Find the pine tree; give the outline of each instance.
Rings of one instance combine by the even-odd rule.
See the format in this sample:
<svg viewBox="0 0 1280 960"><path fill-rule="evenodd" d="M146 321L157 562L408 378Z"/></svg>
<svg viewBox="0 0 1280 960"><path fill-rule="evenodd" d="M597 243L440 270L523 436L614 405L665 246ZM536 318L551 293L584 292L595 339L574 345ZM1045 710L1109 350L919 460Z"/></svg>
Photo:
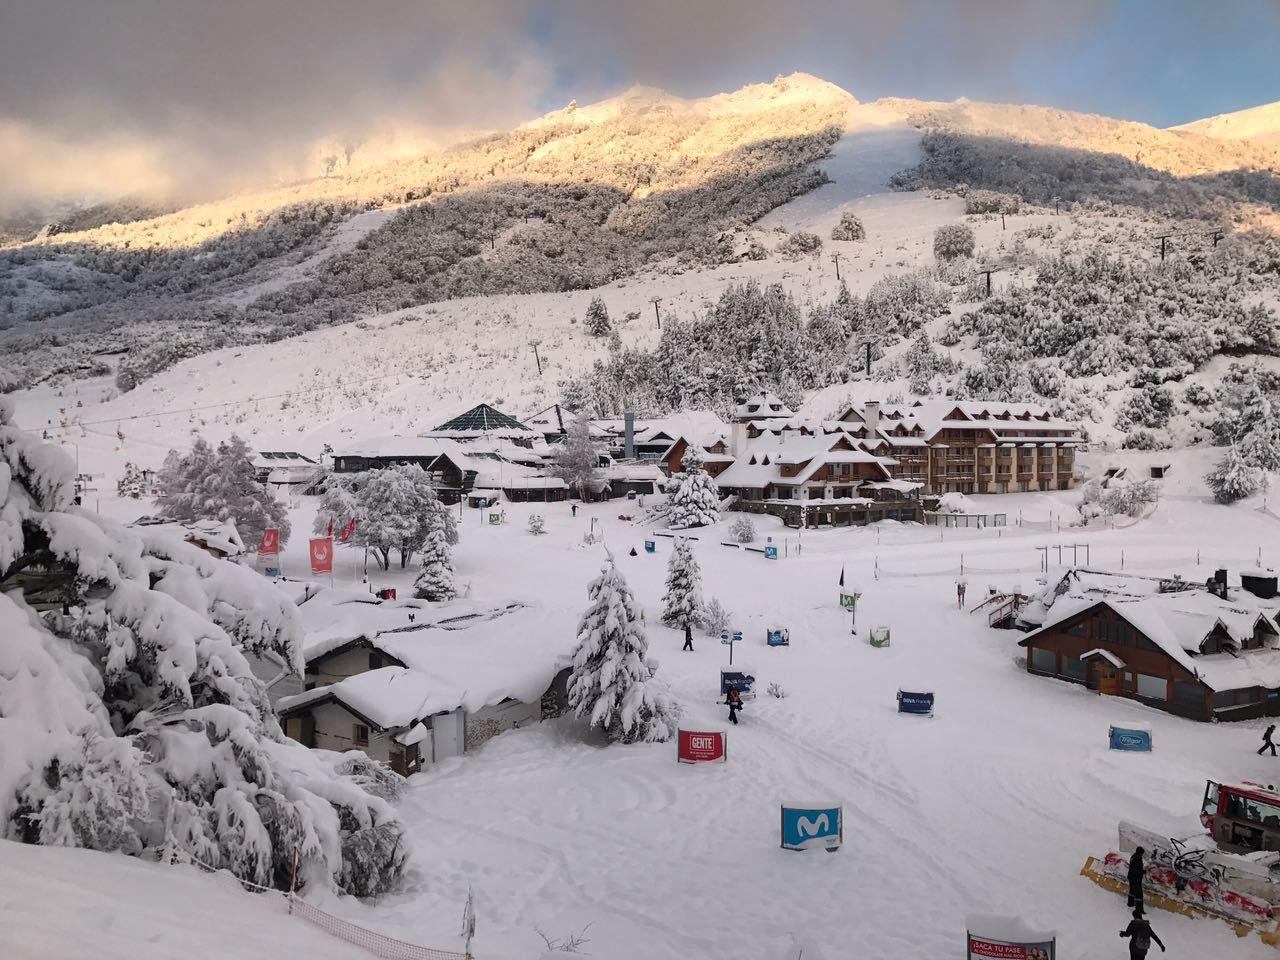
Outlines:
<svg viewBox="0 0 1280 960"><path fill-rule="evenodd" d="M676 481L676 488L670 499L670 526L676 530L713 524L718 521L720 493L714 481L703 468L704 460L701 451L690 443L682 462L685 471Z"/></svg>
<svg viewBox="0 0 1280 960"><path fill-rule="evenodd" d="M669 559L662 619L667 625L680 629L697 626L704 618L700 569L690 543L685 537L676 539Z"/></svg>
<svg viewBox="0 0 1280 960"><path fill-rule="evenodd" d="M580 621L568 688L568 703L578 718L587 718L591 726L601 726L612 738L625 742L664 742L674 735L679 710L661 684L651 678L645 660L648 644L639 607L611 556L588 588L590 604Z"/></svg>
<svg viewBox="0 0 1280 960"><path fill-rule="evenodd" d="M246 545L256 545L267 528L279 529L281 544L288 540L291 526L286 509L264 485L258 483L249 448L241 438L233 436L214 449L201 437L196 438L190 451L185 456L173 451L167 456L158 478L161 494L157 502L162 516L181 521L207 519L232 520Z"/></svg>
<svg viewBox="0 0 1280 960"><path fill-rule="evenodd" d="M527 529L530 534L537 535L542 535L546 533L544 517L539 514L530 514L528 521Z"/></svg>
<svg viewBox="0 0 1280 960"><path fill-rule="evenodd" d="M718 598L713 597L707 602L704 619L705 630L708 635L717 636L726 630L729 624L729 613Z"/></svg>
<svg viewBox="0 0 1280 960"><path fill-rule="evenodd" d="M1245 462L1265 473L1280 472L1280 420L1276 416L1270 399L1264 395L1259 395L1256 402L1244 413L1243 424L1244 435L1240 445L1240 453Z"/></svg>
<svg viewBox="0 0 1280 960"><path fill-rule="evenodd" d="M584 318L584 330L593 337L602 337L608 335L612 328L611 322L605 305L601 297L595 296L590 302Z"/></svg>
<svg viewBox="0 0 1280 960"><path fill-rule="evenodd" d="M1223 458L1206 476L1205 480L1218 503L1229 504L1250 496L1257 492L1259 485L1258 471L1244 459L1237 445L1232 444Z"/></svg>
<svg viewBox="0 0 1280 960"><path fill-rule="evenodd" d="M427 538L423 553L423 566L415 582L415 597L431 601L440 601L452 599L456 596L449 548L444 531L437 528Z"/></svg>
<svg viewBox="0 0 1280 960"><path fill-rule="evenodd" d="M595 492L601 483L599 476L600 445L591 437L589 419L580 416L571 423L563 440L555 450L550 471L552 475L565 481L569 489L583 499Z"/></svg>
<svg viewBox="0 0 1280 960"><path fill-rule="evenodd" d="M302 882L342 887L359 896L373 896L396 885L406 865L402 831L391 806L341 769L338 755L312 751L284 737L263 685L253 674L245 655L274 655L299 671L302 630L295 606L251 570L230 562L214 561L196 547L114 525L74 506L74 466L62 451L18 431L0 402L0 640L8 675L39 679L39 689L0 681L0 750L6 774L0 781L0 837L26 842L82 846L156 858L167 840L203 862L254 883L288 887L292 853L298 851ZM15 575L36 563L57 581L65 612L36 613L23 597L31 585Z"/></svg>

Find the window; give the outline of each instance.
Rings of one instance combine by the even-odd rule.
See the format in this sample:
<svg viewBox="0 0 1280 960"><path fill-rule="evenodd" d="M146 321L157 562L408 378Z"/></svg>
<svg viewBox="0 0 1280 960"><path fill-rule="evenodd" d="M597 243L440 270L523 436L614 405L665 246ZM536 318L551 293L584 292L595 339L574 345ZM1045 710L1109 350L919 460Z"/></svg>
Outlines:
<svg viewBox="0 0 1280 960"><path fill-rule="evenodd" d="M361 746L367 746L369 742L369 730L368 726L361 724L354 724L353 729L353 740L356 745Z"/></svg>
<svg viewBox="0 0 1280 960"><path fill-rule="evenodd" d="M1136 673L1136 693L1140 696L1151 699L1168 700L1168 683L1166 678L1140 673Z"/></svg>
<svg viewBox="0 0 1280 960"><path fill-rule="evenodd" d="M1088 637L1088 624L1084 621L1079 621L1072 624L1066 628L1065 632L1072 636L1084 638Z"/></svg>
<svg viewBox="0 0 1280 960"><path fill-rule="evenodd" d="M369 652L369 669L372 670L380 669L386 665L382 652L374 650Z"/></svg>
<svg viewBox="0 0 1280 960"><path fill-rule="evenodd" d="M1191 706L1203 706L1206 691L1199 683L1175 680L1173 687L1173 699L1175 703Z"/></svg>
<svg viewBox="0 0 1280 960"><path fill-rule="evenodd" d="M1212 705L1215 709L1246 705L1261 702L1260 688L1242 688L1244 689L1227 690L1214 693Z"/></svg>
<svg viewBox="0 0 1280 960"><path fill-rule="evenodd" d="M1057 656L1055 651L1036 647L1031 647L1031 667L1034 671L1053 674L1057 672Z"/></svg>
<svg viewBox="0 0 1280 960"><path fill-rule="evenodd" d="M1062 672L1063 675L1074 679L1084 681L1086 674L1086 665L1079 657L1064 656Z"/></svg>

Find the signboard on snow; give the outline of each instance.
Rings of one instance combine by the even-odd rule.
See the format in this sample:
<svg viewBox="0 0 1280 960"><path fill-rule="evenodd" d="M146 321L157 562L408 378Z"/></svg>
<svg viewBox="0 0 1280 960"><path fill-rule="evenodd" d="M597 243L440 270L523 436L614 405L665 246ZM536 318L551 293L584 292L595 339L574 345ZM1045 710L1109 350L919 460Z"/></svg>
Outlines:
<svg viewBox="0 0 1280 960"><path fill-rule="evenodd" d="M502 514L499 512L490 512L488 515L488 523L491 525L500 525L502 522Z"/></svg>
<svg viewBox="0 0 1280 960"><path fill-rule="evenodd" d="M912 692L899 690L897 694L898 712L903 713L932 716L933 714L935 695L931 692Z"/></svg>
<svg viewBox="0 0 1280 960"><path fill-rule="evenodd" d="M771 543L771 538L764 548L764 559L776 560L778 557L778 551L777 546Z"/></svg>
<svg viewBox="0 0 1280 960"><path fill-rule="evenodd" d="M326 573L333 574L333 542L331 537L324 538L314 538L310 540L309 546L311 573L315 575Z"/></svg>
<svg viewBox="0 0 1280 960"><path fill-rule="evenodd" d="M719 731L693 731L678 729L678 762L687 763L714 762L725 762L727 758L727 748L726 735Z"/></svg>
<svg viewBox="0 0 1280 960"><path fill-rule="evenodd" d="M1110 725L1109 730L1109 747L1113 750L1136 752L1150 752L1152 748L1152 738L1150 730L1142 728L1133 728Z"/></svg>
<svg viewBox="0 0 1280 960"><path fill-rule="evenodd" d="M1051 932L1042 932L1031 930L1015 918L989 917L970 917L968 923L966 957L970 960L1056 960L1056 935Z"/></svg>
<svg viewBox="0 0 1280 960"><path fill-rule="evenodd" d="M868 641L870 645L877 648L888 647L890 644L890 631L888 627L881 626L875 627L870 631Z"/></svg>
<svg viewBox="0 0 1280 960"><path fill-rule="evenodd" d="M723 697L731 687L735 688L743 698L754 697L754 684L755 680L754 673L746 668L722 668L720 672L720 693Z"/></svg>
<svg viewBox="0 0 1280 960"><path fill-rule="evenodd" d="M837 804L785 803L781 805L781 845L783 849L802 850L812 847L821 847L833 852L842 845L842 806Z"/></svg>
<svg viewBox="0 0 1280 960"><path fill-rule="evenodd" d="M852 594L841 592L840 595L840 606L846 609L855 608L859 594Z"/></svg>
<svg viewBox="0 0 1280 960"><path fill-rule="evenodd" d="M656 553L656 541L647 538L644 543L644 549L646 553Z"/></svg>
<svg viewBox="0 0 1280 960"><path fill-rule="evenodd" d="M768 628L766 641L768 646L789 646L789 630L784 628Z"/></svg>

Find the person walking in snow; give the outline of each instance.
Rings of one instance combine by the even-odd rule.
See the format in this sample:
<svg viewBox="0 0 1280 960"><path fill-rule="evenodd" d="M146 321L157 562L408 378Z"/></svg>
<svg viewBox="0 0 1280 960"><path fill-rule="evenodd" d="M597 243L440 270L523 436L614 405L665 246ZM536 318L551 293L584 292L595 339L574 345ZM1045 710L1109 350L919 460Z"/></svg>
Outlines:
<svg viewBox="0 0 1280 960"><path fill-rule="evenodd" d="M685 632L685 637L682 651L693 651L693 646L691 629L690 625L686 623L684 630Z"/></svg>
<svg viewBox="0 0 1280 960"><path fill-rule="evenodd" d="M1261 755L1269 748L1273 757L1277 756L1276 746L1272 739L1274 733L1276 729L1276 724L1271 724L1266 729L1264 733L1262 746L1258 749L1257 754Z"/></svg>
<svg viewBox="0 0 1280 960"><path fill-rule="evenodd" d="M1144 909L1143 883L1145 874L1144 851L1143 846L1137 846L1130 857L1128 871L1129 890L1128 895L1128 906L1134 910L1135 917L1142 916Z"/></svg>
<svg viewBox="0 0 1280 960"><path fill-rule="evenodd" d="M737 713L741 710L743 706L740 694L736 687L730 686L726 694L726 703L729 709L729 718L730 722L736 725L738 724Z"/></svg>
<svg viewBox="0 0 1280 960"><path fill-rule="evenodd" d="M1140 910L1135 909L1133 918L1125 930L1119 932L1119 936L1130 940L1129 946L1130 960L1145 960L1148 951L1153 940L1160 948L1162 952L1166 950L1165 946L1160 940L1148 921L1142 917Z"/></svg>
<svg viewBox="0 0 1280 960"><path fill-rule="evenodd" d="M965 581L961 580L956 583L957 591L958 608L963 609L965 601L966 585Z"/></svg>
<svg viewBox="0 0 1280 960"><path fill-rule="evenodd" d="M575 502L574 504L571 504L571 516L576 518L578 506Z"/></svg>

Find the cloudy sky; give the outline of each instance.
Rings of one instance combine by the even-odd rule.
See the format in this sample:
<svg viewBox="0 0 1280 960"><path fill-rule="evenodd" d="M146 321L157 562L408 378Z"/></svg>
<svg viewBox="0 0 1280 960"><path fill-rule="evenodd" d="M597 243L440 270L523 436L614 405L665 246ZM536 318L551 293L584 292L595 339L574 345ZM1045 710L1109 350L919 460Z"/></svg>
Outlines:
<svg viewBox="0 0 1280 960"><path fill-rule="evenodd" d="M586 103L639 82L696 97L802 69L838 84L858 97L969 98L1047 104L1166 125L1280 99L1280 0L715 0L416 0L9 0L0 6L0 208L57 197L109 196L125 191L206 194L314 170L320 155L348 139L370 158L508 125L576 100Z"/></svg>

